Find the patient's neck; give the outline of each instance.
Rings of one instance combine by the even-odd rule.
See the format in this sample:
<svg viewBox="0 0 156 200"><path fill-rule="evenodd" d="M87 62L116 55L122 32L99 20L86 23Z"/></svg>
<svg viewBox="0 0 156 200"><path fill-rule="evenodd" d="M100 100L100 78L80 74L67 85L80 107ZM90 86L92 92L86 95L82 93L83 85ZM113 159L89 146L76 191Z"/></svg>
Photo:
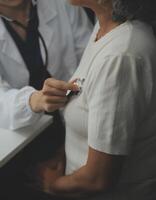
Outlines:
<svg viewBox="0 0 156 200"><path fill-rule="evenodd" d="M97 40L104 36L106 34L119 25L119 23L112 20L112 9L111 5L105 6L106 7L102 6L97 5L97 6L94 5L91 9L93 10L97 17L99 22L100 27L98 33Z"/></svg>
<svg viewBox="0 0 156 200"><path fill-rule="evenodd" d="M118 23L113 21L111 16L102 14L103 15L98 14L100 15L97 15L98 21L99 19L99 24L100 26L99 31L98 31L96 40L98 40L112 30L120 24Z"/></svg>

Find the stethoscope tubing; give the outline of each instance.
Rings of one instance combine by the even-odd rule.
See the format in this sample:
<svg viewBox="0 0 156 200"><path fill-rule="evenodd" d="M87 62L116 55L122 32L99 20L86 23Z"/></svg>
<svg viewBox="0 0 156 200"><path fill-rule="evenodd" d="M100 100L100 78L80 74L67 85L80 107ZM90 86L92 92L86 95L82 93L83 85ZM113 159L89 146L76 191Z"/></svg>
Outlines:
<svg viewBox="0 0 156 200"><path fill-rule="evenodd" d="M38 36L42 43L45 53L45 64L44 64L47 69L48 66L48 59L49 61L48 56L48 50L44 39L42 35L38 29L37 28L37 32ZM26 31L27 31L27 27L25 26L21 23L16 20L9 18L1 14L0 17L3 18L3 19L13 23L19 26Z"/></svg>

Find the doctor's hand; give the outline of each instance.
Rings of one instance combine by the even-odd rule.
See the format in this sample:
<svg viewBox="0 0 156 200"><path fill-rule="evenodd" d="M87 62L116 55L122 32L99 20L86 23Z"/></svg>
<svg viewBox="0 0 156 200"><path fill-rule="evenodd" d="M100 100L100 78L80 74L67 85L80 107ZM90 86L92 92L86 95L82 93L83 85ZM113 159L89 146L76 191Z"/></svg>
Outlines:
<svg viewBox="0 0 156 200"><path fill-rule="evenodd" d="M68 82L57 80L53 78L47 78L49 79L45 80L42 90L33 92L30 98L30 106L32 110L32 111L37 112L44 112L44 111L48 112L52 112L64 106L68 100L66 94L68 90L74 91L78 91L80 89L73 83L75 82Z"/></svg>

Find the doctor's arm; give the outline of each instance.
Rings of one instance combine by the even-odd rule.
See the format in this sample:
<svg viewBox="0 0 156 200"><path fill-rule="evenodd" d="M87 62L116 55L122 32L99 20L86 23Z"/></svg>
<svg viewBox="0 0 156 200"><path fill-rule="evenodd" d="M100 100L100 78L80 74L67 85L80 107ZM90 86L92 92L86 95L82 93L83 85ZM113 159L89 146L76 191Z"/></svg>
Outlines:
<svg viewBox="0 0 156 200"><path fill-rule="evenodd" d="M73 173L73 174L65 176L63 176L57 179L54 183L51 188L52 192L53 192L59 195L76 196L90 194L98 192L105 192L116 182L118 177L120 174L120 172L123 160L124 160L124 156L115 156L111 155L101 152L97 151L93 148L89 147L88 159L86 164L78 170Z"/></svg>
<svg viewBox="0 0 156 200"><path fill-rule="evenodd" d="M43 114L43 111L47 111L50 112L55 110L59 107L61 107L66 100L66 97L61 95L65 94L65 90L69 88L74 90L75 89L72 83L61 82L54 79L47 79L44 84L43 89L40 91L35 90L33 87L27 86L24 87L20 89L14 88L5 80L0 75L0 108L1 112L0 123L0 127L14 130L26 126L34 124ZM62 88L64 89L59 89Z"/></svg>
<svg viewBox="0 0 156 200"><path fill-rule="evenodd" d="M26 126L31 124L38 120L40 118L40 114L37 114L31 111L29 104L29 97L35 90L34 88L27 86L20 89L15 88L10 85L5 79L4 80L0 74L0 108L1 112L0 121L0 127L3 128L12 129L12 130Z"/></svg>

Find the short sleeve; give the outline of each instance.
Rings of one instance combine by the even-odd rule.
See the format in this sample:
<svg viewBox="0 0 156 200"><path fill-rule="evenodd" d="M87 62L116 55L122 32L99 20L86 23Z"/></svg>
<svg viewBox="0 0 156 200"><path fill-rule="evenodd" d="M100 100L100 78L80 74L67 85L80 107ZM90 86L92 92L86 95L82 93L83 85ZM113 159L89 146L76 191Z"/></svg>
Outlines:
<svg viewBox="0 0 156 200"><path fill-rule="evenodd" d="M112 56L105 59L102 65L98 69L98 65L92 72L92 77L89 85L88 86L88 91L87 98L89 111L88 122L88 145L96 150L110 154L117 155L125 155L129 153L134 136L137 126L138 120L140 120L144 112L145 107L144 100L144 92L141 77L141 59L137 58L133 56L119 55L121 56Z"/></svg>

